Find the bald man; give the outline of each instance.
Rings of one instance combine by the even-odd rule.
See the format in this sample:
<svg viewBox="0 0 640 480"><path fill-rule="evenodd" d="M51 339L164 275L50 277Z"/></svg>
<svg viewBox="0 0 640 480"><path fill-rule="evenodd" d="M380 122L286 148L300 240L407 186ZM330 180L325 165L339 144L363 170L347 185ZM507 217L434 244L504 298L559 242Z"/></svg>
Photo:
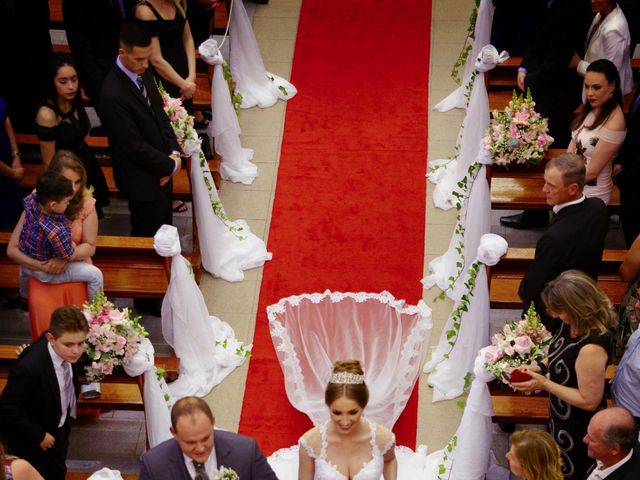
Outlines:
<svg viewBox="0 0 640 480"><path fill-rule="evenodd" d="M583 441L587 444L589 457L595 459L596 463L591 469L585 480L627 480L638 479L640 474L640 446L638 442L638 427L632 415L626 409L615 407L599 411L593 416L589 424Z"/></svg>

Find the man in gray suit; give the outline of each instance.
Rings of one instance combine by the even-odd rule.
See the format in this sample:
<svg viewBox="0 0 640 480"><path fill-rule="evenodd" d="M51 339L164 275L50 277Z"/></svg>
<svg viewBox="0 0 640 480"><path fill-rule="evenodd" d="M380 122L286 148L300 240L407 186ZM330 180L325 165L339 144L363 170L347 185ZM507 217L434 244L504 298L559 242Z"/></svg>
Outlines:
<svg viewBox="0 0 640 480"><path fill-rule="evenodd" d="M141 462L140 480L209 480L214 478L218 469L225 467L236 472L240 480L277 480L276 476L267 462L254 439L222 430L214 430L214 417L207 403L198 397L186 397L177 401L171 410L171 432L174 438L163 442L142 455Z"/></svg>

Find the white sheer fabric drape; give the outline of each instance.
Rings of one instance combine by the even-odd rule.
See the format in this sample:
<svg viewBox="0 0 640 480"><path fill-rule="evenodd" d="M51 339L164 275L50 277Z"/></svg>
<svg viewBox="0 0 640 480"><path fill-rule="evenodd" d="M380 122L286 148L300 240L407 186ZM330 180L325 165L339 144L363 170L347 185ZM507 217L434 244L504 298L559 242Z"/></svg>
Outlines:
<svg viewBox="0 0 640 480"><path fill-rule="evenodd" d="M168 386L174 400L190 395L205 396L245 359L220 358L215 344L226 339L236 343L232 329L225 323L209 314L201 292L193 277L190 264L180 254L180 247L177 229L173 226L163 225L154 236L154 246L159 255L172 258L170 283L162 303L162 329L164 338L173 348L180 361L179 378Z"/></svg>
<svg viewBox="0 0 640 480"><path fill-rule="evenodd" d="M364 414L377 423L391 428L404 408L419 375L424 348L431 330L431 311L421 300L417 306L407 305L387 292L378 294L364 293L343 293L327 291L323 293L297 295L286 298L267 308L272 339L284 374L287 394L292 405L307 415L316 425L329 419L328 407L324 404L324 393L334 361L354 358L361 361L364 367L366 380L370 393L370 401Z"/></svg>
<svg viewBox="0 0 640 480"><path fill-rule="evenodd" d="M199 50L201 57L209 64L214 66L214 71L211 90L211 98L212 120L210 126L210 133L214 140L215 151L222 157L220 172L223 179L250 185L258 174L257 167L252 161L254 150L241 147L239 136L241 131L236 113L232 103L227 82L224 78L223 67L223 58L215 39L208 39L200 45Z"/></svg>
<svg viewBox="0 0 640 480"><path fill-rule="evenodd" d="M445 112L455 108L464 108L466 103L465 93L465 86L469 81L474 69L474 63L482 47L490 42L490 39L494 9L492 0L481 0L479 7L475 28L475 40L472 40L472 48L465 64L464 71L462 78L461 86L457 88L450 94L436 105L434 109L441 112Z"/></svg>
<svg viewBox="0 0 640 480"><path fill-rule="evenodd" d="M457 438L457 445L452 453L447 454L450 460L446 465L450 472L440 476L454 480L483 480L489 466L492 435L492 424L491 419L493 412L490 395L487 384L494 377L484 369L484 360L483 349L476 354L473 366L474 379L472 383L461 422L455 434ZM437 465L443 456L443 450L432 453L434 459L432 463ZM441 478L431 470L430 475L422 478L431 479Z"/></svg>
<svg viewBox="0 0 640 480"><path fill-rule="evenodd" d="M433 401L455 398L463 393L465 375L473 369L473 364L476 353L480 348L486 346L489 340L489 293L485 265L491 266L496 264L507 249L507 242L500 236L493 234L486 234L481 237L474 260L480 262L480 269L476 278L474 289L466 294L471 296L468 311L464 312L460 320L460 326L455 344L452 350L446 332L452 329L454 320L450 316L444 327L437 347L431 360L424 367L425 373L429 373L429 384L433 386ZM464 282L468 280L469 276L467 271L464 276ZM459 299L454 306L454 310L459 306Z"/></svg>
<svg viewBox="0 0 640 480"><path fill-rule="evenodd" d="M242 1L233 0L230 23L230 56L229 63L236 86L237 91L242 94L243 98L241 108L249 108L257 105L261 108L269 107L275 104L279 99L286 100L293 98L297 92L296 88L289 82L283 78L266 71L251 24Z"/></svg>
<svg viewBox="0 0 640 480"><path fill-rule="evenodd" d="M153 346L148 338L143 338L137 352L134 357L124 368L125 372L132 377L144 375L144 388L143 395L146 425L147 439L151 448L172 437L169 430L171 424L169 409L173 402L171 398L165 400L165 394L170 396L164 379L157 379L154 360L155 354Z"/></svg>
<svg viewBox="0 0 640 480"><path fill-rule="evenodd" d="M201 162L198 155L192 155L191 160L191 182L195 216L198 225L200 250L202 258L202 266L210 273L225 280L233 282L244 280L244 270L259 267L272 258L271 252L267 252L264 242L251 232L250 228L244 220L230 221L226 222L214 214L212 204L216 203L224 214L223 208L206 162Z"/></svg>

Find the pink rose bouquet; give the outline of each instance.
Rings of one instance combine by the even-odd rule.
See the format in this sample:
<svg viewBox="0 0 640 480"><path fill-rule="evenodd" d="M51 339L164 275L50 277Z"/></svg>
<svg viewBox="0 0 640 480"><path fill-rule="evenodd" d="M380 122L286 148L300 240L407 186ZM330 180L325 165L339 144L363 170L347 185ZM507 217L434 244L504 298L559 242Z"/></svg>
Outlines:
<svg viewBox="0 0 640 480"><path fill-rule="evenodd" d="M140 340L149 334L139 322L140 316L131 316L129 309L118 310L101 292L95 295L92 302L86 302L83 306L83 312L89 324L89 333L85 342L85 352L83 361L86 379L90 382L99 382L104 376L112 374L115 368L127 364L137 352Z"/></svg>
<svg viewBox="0 0 640 480"><path fill-rule="evenodd" d="M492 111L492 119L483 139L483 147L488 150L494 163L498 165L507 165L512 163L521 164L537 164L542 160L547 149L553 142L553 138L548 135L547 119L542 117L534 110L535 104L528 90L526 97L519 95L514 91L512 98L507 107L502 111Z"/></svg>
<svg viewBox="0 0 640 480"><path fill-rule="evenodd" d="M194 127L194 117L188 113L182 105L181 99L170 97L159 81L158 89L163 100L163 108L168 117L179 144L184 154L190 156L200 153L201 141Z"/></svg>
<svg viewBox="0 0 640 480"><path fill-rule="evenodd" d="M531 365L537 365L547 357L552 336L540 321L540 317L536 312L532 303L521 321L515 321L505 325L502 330L494 335L491 340L491 345L485 351L485 368L501 382L509 385L508 379L504 376L520 366Z"/></svg>

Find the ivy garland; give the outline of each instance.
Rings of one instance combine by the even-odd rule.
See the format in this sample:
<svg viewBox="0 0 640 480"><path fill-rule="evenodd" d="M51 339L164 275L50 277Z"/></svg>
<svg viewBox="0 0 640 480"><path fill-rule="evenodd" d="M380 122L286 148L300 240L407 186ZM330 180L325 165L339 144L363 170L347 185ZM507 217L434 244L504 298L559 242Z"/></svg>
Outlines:
<svg viewBox="0 0 640 480"><path fill-rule="evenodd" d="M472 10L469 17L469 24L467 28L467 35L460 53L452 68L451 75L452 79L458 84L461 84L460 68L464 66L472 49L472 45L470 41L475 40L475 30L478 13L478 8L480 4L480 0L475 0L475 6Z"/></svg>
<svg viewBox="0 0 640 480"><path fill-rule="evenodd" d="M244 232L243 227L235 225L225 212L221 202L213 198L213 186L209 176L204 173L203 179L208 191L209 198L214 215L220 219L227 227L231 233L232 233L240 240L244 240L247 238L241 234ZM200 162L200 166L203 172L209 171L206 159L202 151L200 151L199 158Z"/></svg>
<svg viewBox="0 0 640 480"><path fill-rule="evenodd" d="M237 116L240 117L240 106L242 102L243 98L242 94L236 91L236 83L233 79L231 71L227 61L223 59L222 67L223 71L223 77L227 82L229 89L233 106Z"/></svg>
<svg viewBox="0 0 640 480"><path fill-rule="evenodd" d="M447 480L450 478L454 460L453 457L453 453L456 447L457 447L458 439L457 435L453 435L447 444L444 449L444 454L441 462L438 466L438 473L437 480ZM464 387L465 392L468 392L473 378L472 372L467 372L464 378L465 382ZM466 400L461 400L456 403L463 411L466 405ZM446 477L443 476L447 473Z"/></svg>

